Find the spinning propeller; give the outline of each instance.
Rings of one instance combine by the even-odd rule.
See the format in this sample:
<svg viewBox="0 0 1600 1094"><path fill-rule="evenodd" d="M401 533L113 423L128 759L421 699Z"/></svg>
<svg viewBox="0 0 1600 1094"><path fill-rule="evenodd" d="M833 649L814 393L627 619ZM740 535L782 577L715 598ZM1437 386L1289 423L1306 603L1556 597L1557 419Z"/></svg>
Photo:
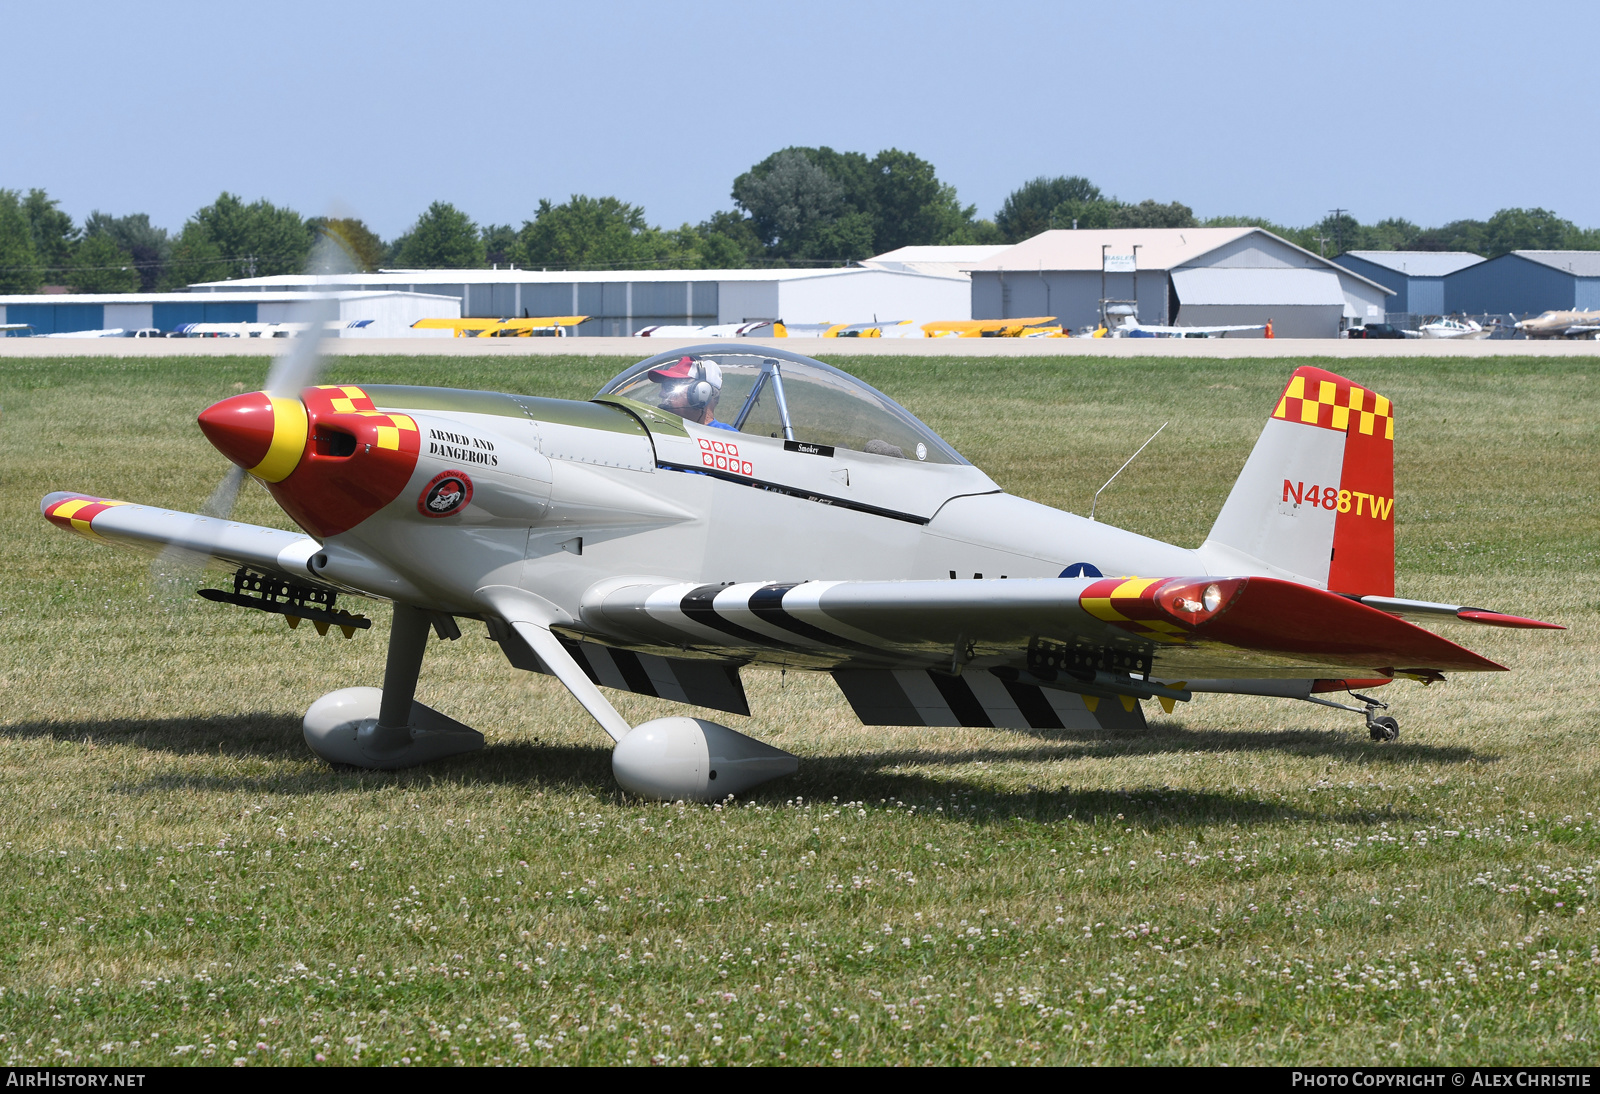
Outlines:
<svg viewBox="0 0 1600 1094"><path fill-rule="evenodd" d="M298 321L307 323L307 328L292 339L287 351L274 358L262 390L269 399L298 400L300 392L318 382L323 366L322 340L330 335L330 324L339 319L338 301L330 296L313 298L294 309ZM212 541L231 516L247 474L263 471L258 460L248 466L234 461L201 507L191 543ZM169 594L184 593L200 576L210 556L171 542L152 561L152 579L157 588ZM325 228L319 231L305 266L310 273L350 273L359 269L350 246L333 231ZM273 433L270 409L264 424L269 441Z"/></svg>

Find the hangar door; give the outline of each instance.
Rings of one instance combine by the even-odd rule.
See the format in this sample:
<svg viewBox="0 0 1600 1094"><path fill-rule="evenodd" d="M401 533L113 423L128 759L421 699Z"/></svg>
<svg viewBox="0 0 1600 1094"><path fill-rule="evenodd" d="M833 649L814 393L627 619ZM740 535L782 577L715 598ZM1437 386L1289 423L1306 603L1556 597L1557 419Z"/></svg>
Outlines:
<svg viewBox="0 0 1600 1094"><path fill-rule="evenodd" d="M1173 270L1171 276L1178 309L1169 321L1176 326L1262 324L1271 319L1276 337L1337 338L1345 302L1337 274L1326 270L1280 268L1191 268Z"/></svg>

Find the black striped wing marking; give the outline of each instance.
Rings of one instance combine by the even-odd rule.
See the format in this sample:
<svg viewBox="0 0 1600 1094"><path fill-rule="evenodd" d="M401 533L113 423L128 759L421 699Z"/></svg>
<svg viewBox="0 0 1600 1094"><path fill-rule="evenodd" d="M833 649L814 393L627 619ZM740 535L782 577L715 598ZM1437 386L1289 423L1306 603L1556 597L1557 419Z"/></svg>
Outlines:
<svg viewBox="0 0 1600 1094"><path fill-rule="evenodd" d="M667 658L557 636L579 666L595 685L746 716L750 713L737 665L729 662L697 659ZM550 674L540 657L512 630L498 640L510 663L518 669Z"/></svg>
<svg viewBox="0 0 1600 1094"><path fill-rule="evenodd" d="M976 727L1084 730L1142 730L1146 724L1141 706L1134 701L1129 708L1118 698L1101 698L1007 681L983 669L972 669L958 676L934 670L840 669L832 674L859 719L866 725Z"/></svg>

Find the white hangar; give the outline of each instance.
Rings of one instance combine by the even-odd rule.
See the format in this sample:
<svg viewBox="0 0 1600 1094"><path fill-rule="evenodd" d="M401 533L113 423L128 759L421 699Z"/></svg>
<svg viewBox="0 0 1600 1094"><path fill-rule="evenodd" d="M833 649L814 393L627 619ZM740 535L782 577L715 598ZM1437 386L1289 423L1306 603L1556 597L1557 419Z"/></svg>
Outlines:
<svg viewBox="0 0 1600 1094"><path fill-rule="evenodd" d="M1154 325L1260 324L1271 319L1277 337L1338 337L1341 329L1383 319L1392 290L1258 227L1047 231L970 267L972 319L996 319L1051 315L1072 329L1099 324L1104 300L1136 302L1140 321Z"/></svg>
<svg viewBox="0 0 1600 1094"><path fill-rule="evenodd" d="M573 332L580 336L631 336L643 327L658 325L703 325L777 319L796 324L854 322L876 319L970 319L971 294L968 276L954 270L933 272L860 266L848 268L546 272L519 269L395 271L342 275L284 275L202 283L191 287L191 295L321 290L399 291L453 297L461 301L461 316L466 318L577 315L592 317Z"/></svg>

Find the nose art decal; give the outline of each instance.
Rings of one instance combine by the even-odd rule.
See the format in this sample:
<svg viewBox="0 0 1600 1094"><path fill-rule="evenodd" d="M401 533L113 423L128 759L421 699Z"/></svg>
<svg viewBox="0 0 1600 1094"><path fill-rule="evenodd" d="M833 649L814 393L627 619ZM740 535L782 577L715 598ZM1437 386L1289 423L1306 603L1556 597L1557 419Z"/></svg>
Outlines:
<svg viewBox="0 0 1600 1094"><path fill-rule="evenodd" d="M461 511L471 501L473 490L472 482L464 472L452 470L441 473L433 478L419 495L417 504L418 510L422 515L433 518L445 517Z"/></svg>

